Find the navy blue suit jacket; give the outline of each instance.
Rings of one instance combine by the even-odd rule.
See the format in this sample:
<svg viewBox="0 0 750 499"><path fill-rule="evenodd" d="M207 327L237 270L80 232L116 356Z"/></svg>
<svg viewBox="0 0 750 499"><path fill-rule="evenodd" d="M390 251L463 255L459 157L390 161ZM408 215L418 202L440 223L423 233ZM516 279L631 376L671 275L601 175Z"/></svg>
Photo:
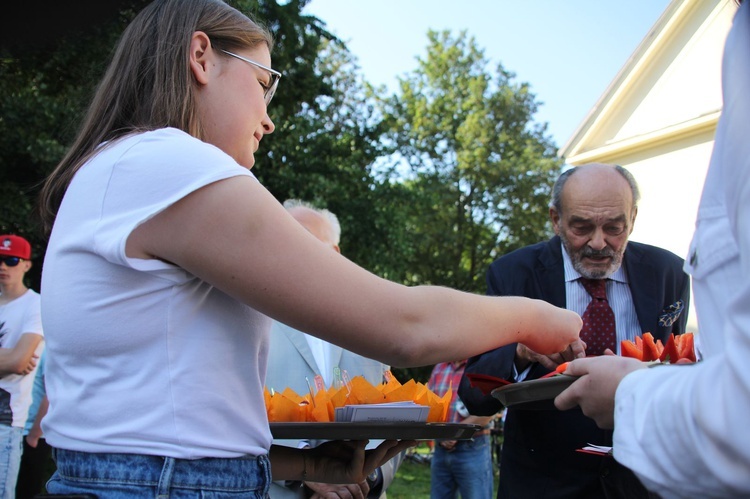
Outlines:
<svg viewBox="0 0 750 499"><path fill-rule="evenodd" d="M545 405L528 408L521 406L508 408L506 415L498 498L651 497L632 472L616 463L613 458L574 452L589 443L612 446L612 431L600 429L577 408L569 411L557 411L551 401ZM629 242L623 259L637 316L643 332L649 332L664 342L670 333L680 334L685 331L689 298L689 277L682 270L683 260L669 251L645 244ZM506 296L523 296L544 300L561 308L566 308L566 298L561 240L555 235L551 240L526 247L499 258L490 266L487 277L489 295ZM512 380L516 344L511 344L469 359L458 394L471 413L477 415L491 415L503 409L499 401L469 386L466 374L481 373ZM685 304L682 313L670 326L660 325L659 318L679 299ZM533 364L527 379L535 379L550 372L539 364Z"/></svg>

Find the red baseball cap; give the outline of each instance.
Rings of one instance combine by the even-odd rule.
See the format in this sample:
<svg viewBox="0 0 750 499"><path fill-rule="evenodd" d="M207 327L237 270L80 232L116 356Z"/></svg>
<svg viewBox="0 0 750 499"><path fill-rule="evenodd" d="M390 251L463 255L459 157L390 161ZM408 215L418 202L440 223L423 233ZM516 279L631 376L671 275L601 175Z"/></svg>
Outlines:
<svg viewBox="0 0 750 499"><path fill-rule="evenodd" d="M13 256L28 260L31 258L31 246L29 242L22 237L15 235L0 235L0 256Z"/></svg>

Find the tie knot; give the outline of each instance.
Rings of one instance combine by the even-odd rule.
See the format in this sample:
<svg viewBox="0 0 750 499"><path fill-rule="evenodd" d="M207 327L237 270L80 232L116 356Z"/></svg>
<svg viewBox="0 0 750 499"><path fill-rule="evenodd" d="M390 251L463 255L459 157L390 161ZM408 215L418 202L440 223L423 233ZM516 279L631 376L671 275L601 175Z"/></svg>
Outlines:
<svg viewBox="0 0 750 499"><path fill-rule="evenodd" d="M580 280L581 283L588 293L594 298L602 300L607 300L606 291L606 279L590 279L581 277Z"/></svg>

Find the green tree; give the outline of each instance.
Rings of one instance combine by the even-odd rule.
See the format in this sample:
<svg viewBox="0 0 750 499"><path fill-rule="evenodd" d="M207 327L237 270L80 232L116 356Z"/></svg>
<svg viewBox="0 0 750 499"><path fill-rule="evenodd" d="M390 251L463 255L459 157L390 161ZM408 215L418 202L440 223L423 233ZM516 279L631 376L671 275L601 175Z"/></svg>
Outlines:
<svg viewBox="0 0 750 499"><path fill-rule="evenodd" d="M328 93L305 103L297 113L277 123L277 131L266 139L270 152L254 170L266 187L280 200L291 197L307 200L336 213L342 225L342 249L345 256L377 274L399 282L406 275L405 260L401 255L399 244L405 237L399 209L408 202L407 191L401 184L376 178L372 170L376 159L390 152L380 140L385 131L381 117L377 113L373 99L374 90L364 81L351 54L337 40L323 42L315 68Z"/></svg>
<svg viewBox="0 0 750 499"><path fill-rule="evenodd" d="M449 32L430 31L426 58L418 60L418 68L400 80L400 93L383 100L383 111L390 129L388 140L397 152L388 163L381 162L381 176L398 180L411 197L402 215L409 236L401 242L408 272L403 282L443 285L471 292L484 293L486 269L495 258L512 250L547 238L549 234L547 208L551 187L561 168L551 140L545 136L546 126L532 121L538 106L528 84L514 82L515 75L498 64L494 70L474 41L464 32L453 38ZM427 381L432 366L393 370L398 378Z"/></svg>
<svg viewBox="0 0 750 499"><path fill-rule="evenodd" d="M532 119L539 106L527 83L515 83L515 75L498 64L494 71L488 70L489 62L473 40L464 32L454 39L449 32L429 31L427 57L418 60L418 68L400 81L400 94L384 100L384 112L390 126L390 139L398 151L388 173L399 172L412 195L411 210L407 222L412 230L408 281L444 285L469 291L485 292L484 275L491 261L506 252L548 237L547 208L551 185L562 168L551 140L545 136L546 124L537 124Z"/></svg>
<svg viewBox="0 0 750 499"><path fill-rule="evenodd" d="M400 210L408 201L403 185L374 177L372 166L377 158L390 153L381 139L386 130L374 101L378 91L364 81L354 58L343 43L327 31L319 19L301 13L308 0L293 1L283 4L268 0L260 2L234 0L233 5L259 19L265 19L275 38L272 65L284 74L269 111L277 130L263 139L253 171L266 188L280 201L291 197L307 200L336 213L342 225L342 250L348 258L375 273L400 282L407 273L408 259L402 257L404 232Z"/></svg>

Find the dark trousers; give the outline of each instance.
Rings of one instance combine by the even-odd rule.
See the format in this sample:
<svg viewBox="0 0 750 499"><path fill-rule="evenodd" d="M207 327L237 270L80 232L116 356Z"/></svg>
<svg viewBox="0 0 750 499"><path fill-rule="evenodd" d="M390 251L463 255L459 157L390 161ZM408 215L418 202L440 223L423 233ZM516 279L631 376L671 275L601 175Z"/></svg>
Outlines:
<svg viewBox="0 0 750 499"><path fill-rule="evenodd" d="M32 499L37 493L45 492L45 486L46 482L54 471L54 463L51 453L51 448L44 439L40 439L36 448L29 446L24 436L23 445L23 452L20 465L20 469L16 487L16 499Z"/></svg>

